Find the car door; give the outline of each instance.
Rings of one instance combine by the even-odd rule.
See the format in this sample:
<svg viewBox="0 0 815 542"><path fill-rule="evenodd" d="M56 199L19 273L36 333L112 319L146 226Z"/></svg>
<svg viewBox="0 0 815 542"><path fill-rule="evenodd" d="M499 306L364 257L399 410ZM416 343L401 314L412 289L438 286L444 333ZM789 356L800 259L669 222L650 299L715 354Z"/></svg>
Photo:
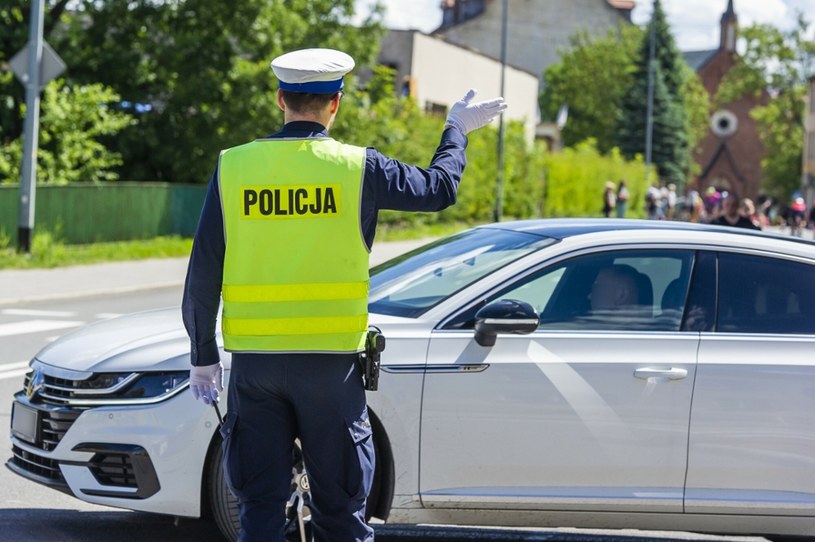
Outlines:
<svg viewBox="0 0 815 542"><path fill-rule="evenodd" d="M473 316L480 302L444 323L431 337L422 406L420 489L423 505L433 507L511 508L536 510L657 511L681 512L685 472L689 413L699 333L679 332L693 261L692 250L635 249L577 253L510 281L505 287L484 294L484 300L517 299L530 303L541 315L540 327L528 336L501 334L493 347L480 347L473 339ZM639 274L639 307L617 315L592 309L593 287L602 267L627 265Z"/></svg>
<svg viewBox="0 0 815 542"><path fill-rule="evenodd" d="M815 267L814 262L761 255L721 252L718 256L718 314L715 332L701 334L698 371L691 418L685 511L692 513L787 515L815 515L815 365Z"/></svg>

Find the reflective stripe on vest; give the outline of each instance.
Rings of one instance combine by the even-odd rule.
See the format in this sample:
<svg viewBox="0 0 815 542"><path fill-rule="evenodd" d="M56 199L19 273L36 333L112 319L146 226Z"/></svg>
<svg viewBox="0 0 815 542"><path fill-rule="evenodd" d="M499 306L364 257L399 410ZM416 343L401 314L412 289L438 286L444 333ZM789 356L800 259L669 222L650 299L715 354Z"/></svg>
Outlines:
<svg viewBox="0 0 815 542"><path fill-rule="evenodd" d="M219 165L219 185L224 221L226 245L222 293L224 302L222 324L225 350L233 351L270 352L354 352L363 350L367 323L368 273L369 255L362 236L359 215L365 149L339 143L330 139L266 139L222 151Z"/></svg>

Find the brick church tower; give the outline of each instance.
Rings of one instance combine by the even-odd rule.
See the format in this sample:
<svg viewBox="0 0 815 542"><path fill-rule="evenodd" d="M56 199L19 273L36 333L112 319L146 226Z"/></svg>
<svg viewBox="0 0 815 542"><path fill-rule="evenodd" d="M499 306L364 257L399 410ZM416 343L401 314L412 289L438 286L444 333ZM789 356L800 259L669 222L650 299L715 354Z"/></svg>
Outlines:
<svg viewBox="0 0 815 542"><path fill-rule="evenodd" d="M758 134L756 122L750 117L750 111L757 106L765 105L769 98L766 93L759 97L745 96L732 103L722 105L712 112L708 133L695 150L694 158L701 169L691 185L702 193L711 186L734 193L740 197L748 197L754 200L759 195L762 176L761 162L765 151ZM738 33L738 22L733 0L729 0L726 10L722 16L720 42L718 49L684 53L686 61L698 74L713 103L721 82L730 69L740 61L736 48Z"/></svg>

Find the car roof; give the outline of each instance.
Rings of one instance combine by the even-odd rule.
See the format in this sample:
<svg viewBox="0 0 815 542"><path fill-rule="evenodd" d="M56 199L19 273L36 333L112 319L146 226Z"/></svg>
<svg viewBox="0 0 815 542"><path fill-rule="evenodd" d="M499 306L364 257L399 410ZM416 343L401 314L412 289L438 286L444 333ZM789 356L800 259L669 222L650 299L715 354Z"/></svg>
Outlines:
<svg viewBox="0 0 815 542"><path fill-rule="evenodd" d="M562 240L569 237L604 232L640 230L685 231L723 233L744 236L749 236L797 242L811 246L815 246L815 241L800 238L787 235L733 227L677 221L656 220L618 219L594 218L552 218L550 219L536 219L512 221L488 224L478 227L485 228L495 228L515 231Z"/></svg>

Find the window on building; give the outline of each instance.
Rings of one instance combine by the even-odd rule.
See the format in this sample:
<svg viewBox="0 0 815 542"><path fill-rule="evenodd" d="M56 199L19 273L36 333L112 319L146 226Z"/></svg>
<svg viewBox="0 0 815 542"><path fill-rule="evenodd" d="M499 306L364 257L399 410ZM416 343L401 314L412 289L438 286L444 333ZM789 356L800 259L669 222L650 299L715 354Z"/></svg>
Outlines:
<svg viewBox="0 0 815 542"><path fill-rule="evenodd" d="M442 117L447 115L448 107L445 105L433 102L427 101L425 104L425 112L428 114Z"/></svg>

